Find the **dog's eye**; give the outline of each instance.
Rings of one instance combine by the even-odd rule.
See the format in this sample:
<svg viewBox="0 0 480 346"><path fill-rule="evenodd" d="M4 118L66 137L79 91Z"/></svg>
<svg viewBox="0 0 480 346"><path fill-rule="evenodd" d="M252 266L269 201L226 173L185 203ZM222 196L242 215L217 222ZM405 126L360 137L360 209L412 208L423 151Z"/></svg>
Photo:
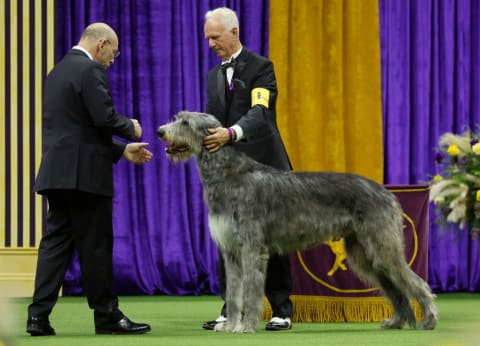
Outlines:
<svg viewBox="0 0 480 346"><path fill-rule="evenodd" d="M183 126L188 126L188 121L184 119L183 119L181 123Z"/></svg>

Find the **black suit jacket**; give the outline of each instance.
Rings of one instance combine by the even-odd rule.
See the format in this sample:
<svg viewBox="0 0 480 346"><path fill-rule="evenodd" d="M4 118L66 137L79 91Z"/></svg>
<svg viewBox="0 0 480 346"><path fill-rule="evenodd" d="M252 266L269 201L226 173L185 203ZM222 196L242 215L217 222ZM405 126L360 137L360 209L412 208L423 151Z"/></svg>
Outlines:
<svg viewBox="0 0 480 346"><path fill-rule="evenodd" d="M272 62L265 58L250 51L243 47L236 64L233 77L234 85L231 94L227 95L225 76L219 65L208 72L207 77L207 103L206 112L216 116L225 128L237 124L244 130L244 138L240 141L233 143L235 149L245 153L257 161L279 169L287 170L292 169L284 146L279 133L276 121L276 109L277 87L275 75ZM251 91L255 88L264 88L270 91L268 108L262 105L256 105L252 107Z"/></svg>
<svg viewBox="0 0 480 346"><path fill-rule="evenodd" d="M111 139L113 134L128 139L134 139L134 127L131 120L114 111L108 79L103 66L91 60L80 50L72 49L53 69L48 75L44 89L43 116L42 158L34 189L34 191L41 193L51 189L73 189L108 196L113 196L113 187L112 164L121 158L125 144Z"/></svg>

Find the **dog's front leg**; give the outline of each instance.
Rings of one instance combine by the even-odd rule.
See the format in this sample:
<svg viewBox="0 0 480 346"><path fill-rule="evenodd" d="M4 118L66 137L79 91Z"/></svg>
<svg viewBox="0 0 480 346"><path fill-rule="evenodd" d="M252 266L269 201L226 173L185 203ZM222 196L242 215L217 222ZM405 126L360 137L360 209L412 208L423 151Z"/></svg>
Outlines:
<svg viewBox="0 0 480 346"><path fill-rule="evenodd" d="M242 298L241 265L237 254L228 251L222 250L222 255L224 259L226 279L226 289L225 300L227 311L227 322L216 326L215 331L239 332L242 328L242 309L243 305Z"/></svg>
<svg viewBox="0 0 480 346"><path fill-rule="evenodd" d="M261 312L263 308L263 295L264 291L267 265L269 256L268 254L268 250L263 250L256 248L250 248L244 247L242 255L242 267L244 268L242 280L243 284L243 310L244 314L243 319L243 332L248 333L253 333L257 330Z"/></svg>

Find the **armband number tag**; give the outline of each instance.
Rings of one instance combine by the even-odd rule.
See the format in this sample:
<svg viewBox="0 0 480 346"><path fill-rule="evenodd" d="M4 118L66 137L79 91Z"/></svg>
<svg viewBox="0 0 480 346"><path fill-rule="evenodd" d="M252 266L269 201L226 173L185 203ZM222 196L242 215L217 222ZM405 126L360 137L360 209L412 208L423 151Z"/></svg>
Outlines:
<svg viewBox="0 0 480 346"><path fill-rule="evenodd" d="M270 92L268 89L262 88L254 88L251 92L252 107L256 105L262 105L267 108L269 108L269 102Z"/></svg>

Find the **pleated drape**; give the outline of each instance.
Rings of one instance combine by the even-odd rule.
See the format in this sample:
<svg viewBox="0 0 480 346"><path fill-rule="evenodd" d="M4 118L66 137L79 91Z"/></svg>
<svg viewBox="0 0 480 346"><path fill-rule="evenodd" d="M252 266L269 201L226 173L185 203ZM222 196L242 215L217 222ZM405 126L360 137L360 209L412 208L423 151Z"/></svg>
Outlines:
<svg viewBox="0 0 480 346"><path fill-rule="evenodd" d="M377 0L353 1L319 0L313 1L273 0L270 6L270 57L276 66L281 67L276 69L279 93L278 104L278 123L295 171L311 171L328 170L357 173L371 178L379 182L383 182L383 163L379 32Z"/></svg>

